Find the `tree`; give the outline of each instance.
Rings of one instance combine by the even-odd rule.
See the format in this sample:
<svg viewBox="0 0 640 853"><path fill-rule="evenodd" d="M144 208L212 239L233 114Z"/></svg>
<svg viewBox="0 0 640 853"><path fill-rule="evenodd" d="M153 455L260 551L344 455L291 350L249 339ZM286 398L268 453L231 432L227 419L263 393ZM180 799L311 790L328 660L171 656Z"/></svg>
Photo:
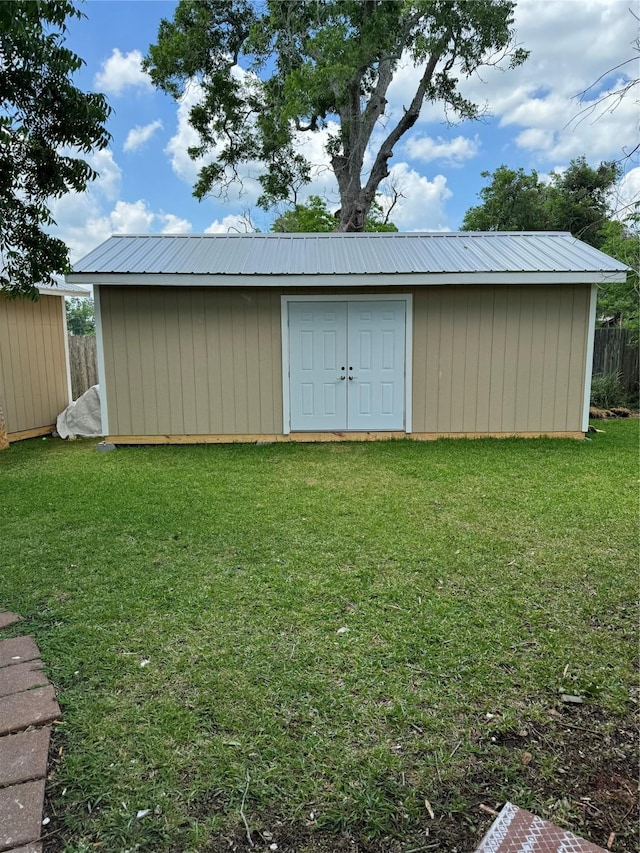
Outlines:
<svg viewBox="0 0 640 853"><path fill-rule="evenodd" d="M84 298L72 298L65 303L66 309L67 330L69 334L82 336L89 335L95 335L95 322L94 303L92 299Z"/></svg>
<svg viewBox="0 0 640 853"><path fill-rule="evenodd" d="M550 183L541 182L536 172L526 173L521 169L514 171L502 165L494 173L482 172L483 177L492 179L479 193L483 203L468 210L463 219L462 230L538 230L569 231L575 236L628 265L632 269L624 283L603 283L598 294L598 318L610 318L614 322L638 332L638 318L640 247L640 214L636 212L620 221L612 207L613 189L622 171L617 163L605 162L592 169L583 157L572 161L565 173L552 173Z"/></svg>
<svg viewBox="0 0 640 853"><path fill-rule="evenodd" d="M462 230L552 230L569 231L575 236L597 247L602 244L601 228L612 218L611 193L620 175L620 167L614 162L604 162L595 168L589 166L583 156L572 161L566 171L551 174L550 183L543 183L535 170L528 174L521 169L514 171L502 165L492 173L483 171L482 176L492 181L479 192L482 204L469 209L463 219Z"/></svg>
<svg viewBox="0 0 640 853"><path fill-rule="evenodd" d="M275 232L288 233L305 233L334 232L336 227L336 214L331 214L327 208L324 200L316 195L311 195L306 205L298 204L291 210L287 211L279 216L272 225L271 230ZM384 214L382 206L374 199L365 221L365 232L398 232L397 228Z"/></svg>
<svg viewBox="0 0 640 853"><path fill-rule="evenodd" d="M640 334L640 211L631 215L624 221L608 221L601 231L603 240L600 248L604 252L626 264L630 269L626 282L618 283L607 283L600 289L598 301L598 316L602 321L624 327L632 331L636 340Z"/></svg>
<svg viewBox="0 0 640 853"><path fill-rule="evenodd" d="M296 198L296 191L311 178L311 164L296 150L296 135L328 129L332 120L339 129L329 132L326 150L338 184L341 205L337 231L362 231L379 185L386 177L396 144L415 124L425 103L441 101L449 112L459 118L476 118L481 108L461 95L458 88L459 76L468 77L483 65L496 64L508 55L511 67L523 63L528 52L513 46L513 1L498 0L269 0L260 8L250 0L180 0L172 21L162 20L156 44L150 47L145 66L155 84L178 100L195 79L202 88L202 100L191 109L190 122L199 135L199 144L188 150L194 159L211 155L215 159L202 167L193 194L200 199L214 190L222 191L238 178L240 165L260 162L261 206L265 208ZM388 89L402 61L411 61L420 71L417 87L399 117L391 118L386 111ZM386 119L377 151L371 151L371 169L363 175L366 154L375 128L382 128L381 119ZM248 67L248 74L237 70L241 61Z"/></svg>
<svg viewBox="0 0 640 853"><path fill-rule="evenodd" d="M46 233L45 229L53 223L48 202L71 191L82 192L98 174L78 154L87 154L108 144L110 136L103 126L111 111L102 95L83 93L71 83L71 77L83 64L80 58L63 45L67 17L83 17L69 0L15 0L0 3L0 287L9 295L38 299L37 283L52 282L52 273L65 273L68 269L68 250L64 242Z"/></svg>

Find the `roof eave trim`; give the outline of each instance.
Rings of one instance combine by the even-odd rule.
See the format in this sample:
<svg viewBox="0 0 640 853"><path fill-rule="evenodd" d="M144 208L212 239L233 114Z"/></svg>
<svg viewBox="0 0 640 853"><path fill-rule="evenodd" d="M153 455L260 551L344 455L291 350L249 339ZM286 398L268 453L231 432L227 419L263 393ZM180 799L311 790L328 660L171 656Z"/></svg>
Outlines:
<svg viewBox="0 0 640 853"><path fill-rule="evenodd" d="M354 287L459 285L576 284L597 284L626 281L627 271L610 270L606 271L508 272L462 272L371 274L277 274L261 275L255 274L233 275L146 273L94 273L81 271L68 274L66 278L70 283L79 284L132 286L254 287Z"/></svg>
<svg viewBox="0 0 640 853"><path fill-rule="evenodd" d="M78 290L65 288L64 286L52 288L43 286L38 288L40 295L55 296L63 296L84 298L92 296L89 290Z"/></svg>

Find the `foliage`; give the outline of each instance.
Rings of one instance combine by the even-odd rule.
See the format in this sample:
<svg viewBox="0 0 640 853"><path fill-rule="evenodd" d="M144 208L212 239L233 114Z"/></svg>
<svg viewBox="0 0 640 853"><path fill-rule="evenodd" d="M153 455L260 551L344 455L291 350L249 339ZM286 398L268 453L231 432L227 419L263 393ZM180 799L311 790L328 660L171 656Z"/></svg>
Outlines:
<svg viewBox="0 0 640 853"><path fill-rule="evenodd" d="M276 218L272 226L271 230L275 232L290 233L302 233L333 232L336 228L336 215L331 214L327 208L326 203L322 198L316 195L311 195L307 204L298 204L291 210L287 211ZM397 226L391 222L387 221L380 204L374 199L365 220L365 232L398 232Z"/></svg>
<svg viewBox="0 0 640 853"><path fill-rule="evenodd" d="M72 298L66 301L66 309L67 329L69 334L82 336L95 334L95 322L94 303L92 299L86 298Z"/></svg>
<svg viewBox="0 0 640 853"><path fill-rule="evenodd" d="M463 220L462 230L498 230L502 231L539 230L570 231L573 235L600 249L604 238L600 231L611 216L610 193L620 175L619 165L605 161L595 168L589 166L583 156L572 161L566 171L551 173L549 184L541 181L535 169L529 175L521 168L515 171L503 165L493 172L481 172L482 176L492 181L479 192L482 204L468 209Z"/></svg>
<svg viewBox="0 0 640 853"><path fill-rule="evenodd" d="M592 377L591 388L590 402L592 406L603 409L608 409L613 407L624 406L627 404L626 394L622 385L619 374L611 373L606 374L597 374Z"/></svg>
<svg viewBox="0 0 640 853"><path fill-rule="evenodd" d="M566 764L549 714L562 692L583 695L592 719L562 712L587 730L604 723L617 732L637 679L637 421L613 422L590 442L550 439L125 448L109 454L95 453L95 440L18 442L0 455L1 604L26 618L16 630L34 634L63 707L63 726L55 726L55 756L46 788L57 848L199 853L246 845L241 806L259 851L268 830L281 850L330 851L347 848L375 853L424 848L426 822L434 850L475 850L483 833L477 803L504 801L517 792L519 804L547 818L587 759ZM516 734L535 722L546 738L526 766ZM636 851L636 823L633 814L616 822L616 850ZM582 835L578 808L566 824ZM424 799L431 802L437 819L428 821ZM536 766L546 773L545 785L537 785Z"/></svg>
<svg viewBox="0 0 640 853"><path fill-rule="evenodd" d="M626 282L620 283L607 283L600 288L598 300L598 317L607 318L606 322L628 328L637 341L640 336L640 215L634 214L623 222L613 220L606 223L601 230L603 240L600 248L604 252L626 264L630 269Z"/></svg>
<svg viewBox="0 0 640 853"><path fill-rule="evenodd" d="M378 186L386 176L395 145L415 125L424 103L439 101L455 116L474 119L480 112L478 105L461 96L458 77L468 77L483 65L498 63L508 54L512 67L525 61L528 52L513 47L513 2L506 0L432 2L428 0L327 0L320 2L268 0L261 8L251 0L180 0L172 21L163 20L144 64L156 85L178 99L195 80L201 87L201 99L190 111L190 122L200 140L189 152L194 159L206 157L193 193L200 199L214 190L222 191L238 178L241 164L260 162L262 194L258 203L266 208L295 197L298 188L310 180L311 165L296 147L296 135L330 129L326 150L339 187L341 207L337 231L362 231ZM407 61L421 70L416 90L398 118L391 118L386 111L388 89L398 69ZM384 138L376 151L370 151L372 166L365 180L362 169L372 134L383 116L387 118ZM246 74L239 66L240 61L250 70Z"/></svg>
<svg viewBox="0 0 640 853"><path fill-rule="evenodd" d="M0 286L10 295L38 299L37 283L52 282L52 273L64 273L68 268L68 249L62 241L47 234L45 229L53 223L48 202L71 191L82 192L97 175L85 160L68 152L90 153L93 148L105 148L111 138L103 126L110 112L103 95L83 93L72 84L72 75L82 66L82 59L63 46L67 17L82 17L70 0L14 0L0 3Z"/></svg>
<svg viewBox="0 0 640 853"><path fill-rule="evenodd" d="M620 168L616 163L604 162L594 169L582 157L572 161L568 169L561 173L552 173L550 183L542 182L535 170L528 174L521 168L516 171L502 165L492 173L484 171L481 176L492 179L479 193L483 203L467 210L461 230L538 230L569 231L575 236L628 265L631 270L625 282L604 283L599 290L598 316L638 332L640 248L639 214L628 216L622 221L613 218L612 191L620 175Z"/></svg>

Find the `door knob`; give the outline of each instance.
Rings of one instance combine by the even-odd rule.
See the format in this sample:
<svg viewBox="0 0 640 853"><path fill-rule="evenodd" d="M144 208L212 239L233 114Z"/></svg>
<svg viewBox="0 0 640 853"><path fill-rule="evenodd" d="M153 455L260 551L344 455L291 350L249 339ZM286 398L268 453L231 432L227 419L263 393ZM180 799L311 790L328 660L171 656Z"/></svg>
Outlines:
<svg viewBox="0 0 640 853"><path fill-rule="evenodd" d="M351 375L347 378L349 378L349 381L351 381L356 378L358 378Z"/></svg>
<svg viewBox="0 0 640 853"><path fill-rule="evenodd" d="M338 378L342 381L344 381L346 377L344 376L346 375L342 375Z"/></svg>

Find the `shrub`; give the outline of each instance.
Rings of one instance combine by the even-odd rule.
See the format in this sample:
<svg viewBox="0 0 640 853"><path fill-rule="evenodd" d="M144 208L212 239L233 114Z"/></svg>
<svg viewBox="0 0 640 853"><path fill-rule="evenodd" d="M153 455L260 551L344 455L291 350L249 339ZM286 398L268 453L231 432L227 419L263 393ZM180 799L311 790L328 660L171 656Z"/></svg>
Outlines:
<svg viewBox="0 0 640 853"><path fill-rule="evenodd" d="M626 394L620 380L620 374L612 373L597 374L592 377L591 390L591 405L598 408L605 409L616 407L625 406L626 402Z"/></svg>

